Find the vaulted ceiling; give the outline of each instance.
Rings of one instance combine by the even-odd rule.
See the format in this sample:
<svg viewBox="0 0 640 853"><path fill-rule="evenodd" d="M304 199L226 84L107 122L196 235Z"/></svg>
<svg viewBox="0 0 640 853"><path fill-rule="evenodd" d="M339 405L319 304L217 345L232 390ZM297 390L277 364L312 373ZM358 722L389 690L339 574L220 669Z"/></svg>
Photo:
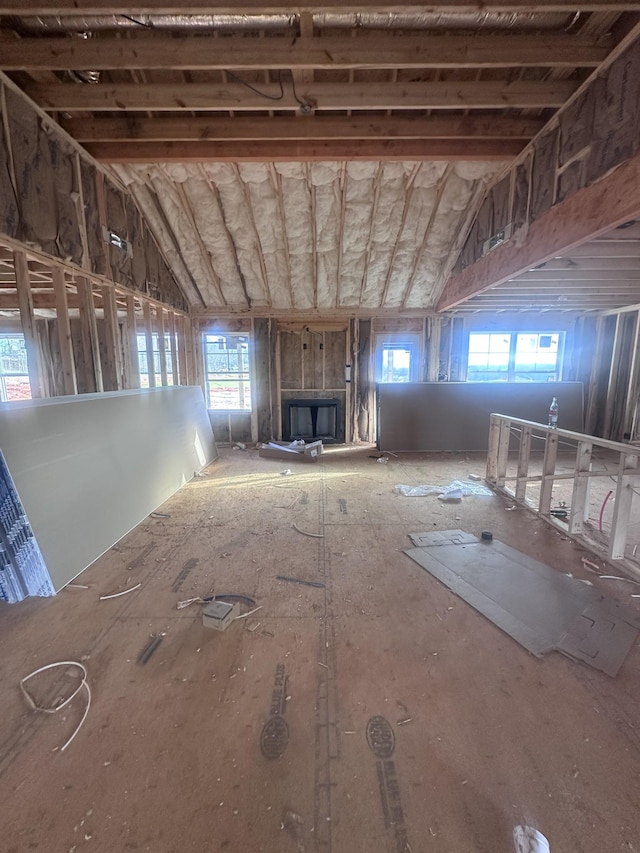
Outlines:
<svg viewBox="0 0 640 853"><path fill-rule="evenodd" d="M560 0L471 3L453 0L423 6L361 4L348 10L336 2L279 7L244 3L231 10L193 1L185 9L157 0L136 11L101 2L59 2L56 7L28 0L17 6L0 6L0 67L132 192L194 311L218 315L242 313L364 313L429 311L435 305L487 187L608 55L634 22L629 15L639 3ZM471 299L465 309L525 307L539 299L551 274L567 272L566 280L593 289L604 260L563 260Z"/></svg>

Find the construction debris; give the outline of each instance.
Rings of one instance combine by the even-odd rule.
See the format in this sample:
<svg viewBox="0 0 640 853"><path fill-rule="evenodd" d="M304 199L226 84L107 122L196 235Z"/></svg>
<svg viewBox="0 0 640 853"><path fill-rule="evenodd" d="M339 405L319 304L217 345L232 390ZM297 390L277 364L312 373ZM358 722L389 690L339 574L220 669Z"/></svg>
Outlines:
<svg viewBox="0 0 640 853"><path fill-rule="evenodd" d="M98 600L105 600L119 597L130 593L140 588L143 584L139 583L134 586L116 593L108 594L100 596Z"/></svg>
<svg viewBox="0 0 640 853"><path fill-rule="evenodd" d="M87 693L87 704L83 715L79 723L73 733L61 748L61 752L65 751L77 735L87 716L91 705L91 691L87 681L87 671L83 664L75 661L60 661L43 666L37 669L20 680L20 687L24 695L32 709L38 711L51 714L57 712L68 705L84 686ZM71 694L63 701L51 707L42 707L37 704L25 686L28 681L40 673L62 666L67 667L78 667L82 672L82 680Z"/></svg>
<svg viewBox="0 0 640 853"><path fill-rule="evenodd" d="M153 635L149 641L142 650L138 657L137 662L142 665L146 664L162 641L164 635L161 634L157 635Z"/></svg>
<svg viewBox="0 0 640 853"><path fill-rule="evenodd" d="M312 587L321 588L325 588L325 584L320 582L310 581L302 579L279 575L275 577L278 580L306 585Z"/></svg>

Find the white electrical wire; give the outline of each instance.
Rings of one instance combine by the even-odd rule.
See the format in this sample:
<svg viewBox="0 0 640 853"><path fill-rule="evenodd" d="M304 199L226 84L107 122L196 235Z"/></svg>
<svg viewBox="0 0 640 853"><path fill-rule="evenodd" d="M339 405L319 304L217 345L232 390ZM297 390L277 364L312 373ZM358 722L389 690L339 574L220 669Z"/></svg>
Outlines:
<svg viewBox="0 0 640 853"><path fill-rule="evenodd" d="M138 582L138 584L132 587L116 593L103 595L99 596L99 600L105 600L119 597L127 594L140 588L142 584Z"/></svg>
<svg viewBox="0 0 640 853"><path fill-rule="evenodd" d="M84 686L87 691L87 702L85 710L81 720L71 736L59 750L64 752L74 739L85 721L91 705L91 691L87 681L88 674L86 669L83 664L75 661L60 661L43 666L37 669L20 680L20 687L28 702L32 709L38 711L51 714L57 712L70 703ZM64 701L52 708L48 708L42 707L36 704L33 698L25 686L26 682L40 673L60 666L75 666L82 670L83 674L82 680L73 692Z"/></svg>

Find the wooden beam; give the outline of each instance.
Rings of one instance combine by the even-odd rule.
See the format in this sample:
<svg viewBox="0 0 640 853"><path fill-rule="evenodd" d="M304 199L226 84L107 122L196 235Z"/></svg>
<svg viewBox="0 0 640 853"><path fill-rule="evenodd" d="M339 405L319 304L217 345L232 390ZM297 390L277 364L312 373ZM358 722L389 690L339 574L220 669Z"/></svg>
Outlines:
<svg viewBox="0 0 640 853"><path fill-rule="evenodd" d="M74 395L78 393L76 373L72 342L68 303L68 296L63 268L55 266L53 270L53 282L56 305L56 323L62 366L63 387L65 395Z"/></svg>
<svg viewBox="0 0 640 853"><path fill-rule="evenodd" d="M57 304L54 293L37 293L32 291L31 301L34 309L57 309ZM20 305L18 293L15 289L7 289L3 288L0 291L0 308L6 310L19 309ZM80 301L77 297L67 294L67 307L70 309L76 309L80 307Z"/></svg>
<svg viewBox="0 0 640 853"><path fill-rule="evenodd" d="M391 139L532 139L544 126L544 120L524 116L476 115L465 116L451 115L443 116L326 116L322 115L301 117L279 116L260 120L239 116L230 119L224 116L169 118L111 117L70 119L62 122L63 127L73 138L82 143L101 142L176 142L284 140Z"/></svg>
<svg viewBox="0 0 640 853"><path fill-rule="evenodd" d="M164 311L162 307L156 305L155 309L158 340L158 348L160 365L161 383L165 388L168 384L166 353L165 328L164 317Z"/></svg>
<svg viewBox="0 0 640 853"><path fill-rule="evenodd" d="M624 223L640 217L640 196L637 191L640 181L640 155L636 155L599 181L576 192L541 215L539 219L530 224L525 240L520 242L518 232L507 242L497 247L461 272L450 277L435 309L442 312L516 276L547 260L570 251L574 247Z"/></svg>
<svg viewBox="0 0 640 853"><path fill-rule="evenodd" d="M90 281L84 277L78 276L76 280L76 287L78 292L82 345L87 387L89 392L102 392L104 389L96 319L92 285Z"/></svg>
<svg viewBox="0 0 640 853"><path fill-rule="evenodd" d="M185 326L186 318L179 315L176 319L177 342L178 352L178 379L174 380L174 384L187 385L189 384L188 364L187 353L186 335Z"/></svg>
<svg viewBox="0 0 640 853"><path fill-rule="evenodd" d="M517 285L521 284L525 287L539 283L576 284L625 282L632 283L640 280L640 266L635 269L616 269L612 268L598 269L584 269L566 268L562 270L532 269L515 278L507 280L510 284Z"/></svg>
<svg viewBox="0 0 640 853"><path fill-rule="evenodd" d="M138 35L126 39L110 37L83 39L65 37L27 38L3 43L0 64L5 71L58 70L93 68L104 70L167 69L187 71L270 70L418 69L542 67L597 67L614 46L610 37L593 38L548 31L545 36L502 33L487 35L429 34L397 36L393 33L359 31L357 37L324 35L291 39L290 34L257 40L243 35L228 35L223 40L213 36L193 35Z"/></svg>
<svg viewBox="0 0 640 853"><path fill-rule="evenodd" d="M348 86L332 83L315 83L296 93L298 98L311 106L315 111L332 110L391 110L545 108L562 106L577 87L577 82L568 80L530 81L515 80L511 82L497 81L446 82L358 83ZM28 85L25 90L43 109L68 112L81 111L190 111L267 110L269 101L240 84L191 83L177 84L97 84L89 86L62 83L54 85ZM300 113L300 104L291 91L285 91L277 109ZM278 84L261 84L261 92L278 99L281 93Z"/></svg>
<svg viewBox="0 0 640 853"><path fill-rule="evenodd" d="M434 160L510 160L519 154L526 144L524 140L490 139L437 140L379 140L263 142L196 142L188 143L156 142L129 144L120 142L92 143L86 145L87 150L97 160L104 163L195 162L256 162L344 160Z"/></svg>
<svg viewBox="0 0 640 853"><path fill-rule="evenodd" d="M474 14L481 8L483 12L537 13L552 12L572 13L578 8L584 12L603 12L633 10L640 11L640 4L631 0L569 0L492 0L482 0L481 4L476 0L437 0L426 7L430 13L435 14L452 12ZM149 0L135 6L135 15L173 14L178 15L212 14L259 15L270 13L292 14L292 7L279 3L266 3L262 0L244 0L240 3L212 4L204 0L192 0L182 5L176 4L175 0ZM0 14L21 16L30 15L55 16L100 15L132 15L131 3L124 7L106 0L58 0L54 8L45 0L24 0L19 4L14 3L0 6ZM403 11L407 9L407 0L388 0L384 4L379 2L360 2L348 7L349 13L378 11L386 14L391 10L397 9ZM344 0L297 0L294 9L301 11L345 11Z"/></svg>
<svg viewBox="0 0 640 853"><path fill-rule="evenodd" d="M127 318L127 334L129 357L129 366L128 387L135 388L140 388L139 356L138 352L136 310L135 299L133 294L126 294Z"/></svg>
<svg viewBox="0 0 640 853"><path fill-rule="evenodd" d="M101 292L104 311L105 337L105 349L106 353L105 364L112 388L107 390L122 390L122 361L117 318L117 309L114 288L104 283L101 287Z"/></svg>
<svg viewBox="0 0 640 853"><path fill-rule="evenodd" d="M168 312L169 333L170 345L172 385L178 385L178 356L176 336L176 316L173 311Z"/></svg>
<svg viewBox="0 0 640 853"><path fill-rule="evenodd" d="M32 398L39 398L45 396L41 358L37 335L32 297L29 278L29 273L26 255L20 251L15 251L13 255L19 304L20 316L25 343L28 371Z"/></svg>
<svg viewBox="0 0 640 853"><path fill-rule="evenodd" d="M148 383L150 388L156 387L156 378L153 339L153 331L151 305L146 299L143 303L143 309L144 327L146 344L147 366Z"/></svg>

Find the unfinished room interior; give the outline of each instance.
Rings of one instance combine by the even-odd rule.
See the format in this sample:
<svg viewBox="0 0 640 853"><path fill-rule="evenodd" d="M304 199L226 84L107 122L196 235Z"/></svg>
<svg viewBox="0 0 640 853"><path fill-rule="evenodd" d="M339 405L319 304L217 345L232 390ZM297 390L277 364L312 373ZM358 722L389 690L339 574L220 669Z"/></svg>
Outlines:
<svg viewBox="0 0 640 853"><path fill-rule="evenodd" d="M270 853L576 853L640 851L640 4L625 0L435 0L429 4L306 2L293 5L153 0L129 8L101 0L23 0L0 6L0 586L2 850Z"/></svg>

